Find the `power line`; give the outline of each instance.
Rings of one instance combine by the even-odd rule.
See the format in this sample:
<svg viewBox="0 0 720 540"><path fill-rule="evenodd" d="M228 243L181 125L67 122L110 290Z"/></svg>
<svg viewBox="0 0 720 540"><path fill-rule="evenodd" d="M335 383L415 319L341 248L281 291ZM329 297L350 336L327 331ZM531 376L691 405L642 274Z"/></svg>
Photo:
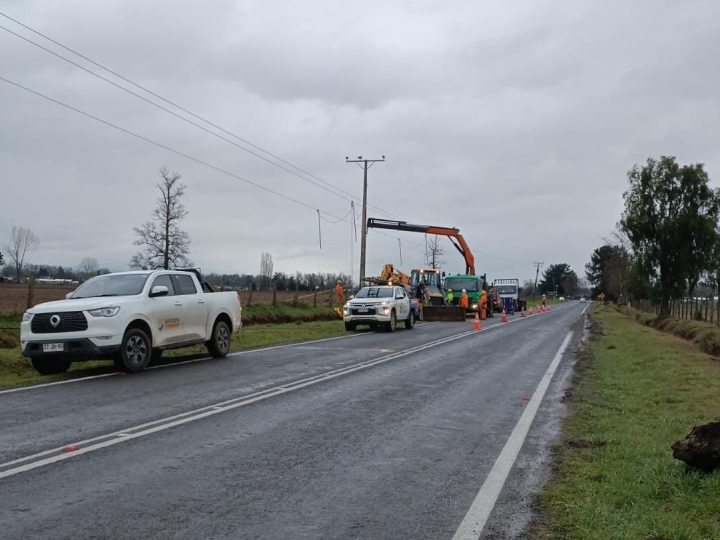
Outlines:
<svg viewBox="0 0 720 540"><path fill-rule="evenodd" d="M104 119L48 96L4 77L0 76L0 80L11 85L49 101L91 119L129 135L209 168L213 170L234 178L302 206L316 212L317 208L292 197L286 195L253 181L226 170L184 152L175 149L164 144L117 125ZM343 219L329 212L324 212L328 215L339 220Z"/></svg>
<svg viewBox="0 0 720 540"><path fill-rule="evenodd" d="M133 81L113 70L95 61L83 54L42 33L0 11L2 16L37 35L128 83L195 118L263 153L284 164L284 166L262 155L220 135L131 90L47 48L40 44L1 25L1 29L80 69L149 104L169 114L233 145L295 176L350 202L344 194L354 199L358 198L352 194L274 154L230 131ZM384 214L394 217L391 213L371 205L374 208Z"/></svg>

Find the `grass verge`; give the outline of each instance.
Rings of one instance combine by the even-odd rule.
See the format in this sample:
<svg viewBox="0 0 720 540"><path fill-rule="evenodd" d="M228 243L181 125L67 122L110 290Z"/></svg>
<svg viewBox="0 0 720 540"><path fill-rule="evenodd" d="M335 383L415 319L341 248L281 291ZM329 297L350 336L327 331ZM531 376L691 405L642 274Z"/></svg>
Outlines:
<svg viewBox="0 0 720 540"><path fill-rule="evenodd" d="M641 325L613 308L595 305L590 312L595 334L578 359L573 385L568 397L571 414L563 424L563 441L556 449L556 463L553 477L538 498L540 518L531 535L537 538L570 538L677 539L720 538L720 471L708 474L686 470L684 464L672 458L670 445L687 434L692 426L720 418L720 363L682 340Z"/></svg>
<svg viewBox="0 0 720 540"><path fill-rule="evenodd" d="M233 351L250 349L345 335L346 331L341 320L304 322L299 320L291 323L257 324L244 327L240 333L233 335L231 347ZM35 372L28 359L21 357L19 346L12 348L0 348L0 386L5 388L40 382L49 382L71 378L114 372L113 363L108 361L94 361L73 363L68 373L51 376L42 376ZM160 363L169 363L207 356L206 348L200 345L195 347L166 351Z"/></svg>

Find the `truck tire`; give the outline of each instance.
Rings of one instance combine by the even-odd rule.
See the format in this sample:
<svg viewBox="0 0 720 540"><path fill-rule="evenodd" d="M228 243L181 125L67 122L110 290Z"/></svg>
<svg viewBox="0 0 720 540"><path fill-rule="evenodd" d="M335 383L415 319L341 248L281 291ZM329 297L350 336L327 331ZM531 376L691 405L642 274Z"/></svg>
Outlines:
<svg viewBox="0 0 720 540"><path fill-rule="evenodd" d="M222 320L216 321L212 331L211 338L206 344L208 351L213 358L221 358L227 356L230 348L231 333L226 322Z"/></svg>
<svg viewBox="0 0 720 540"><path fill-rule="evenodd" d="M134 327L126 330L121 343L121 347L117 357L115 359L115 365L120 369L129 372L139 372L145 369L149 363L153 354L150 337L140 328Z"/></svg>
<svg viewBox="0 0 720 540"><path fill-rule="evenodd" d="M413 328L415 324L415 318L414 311L411 310L409 314L408 318L405 322L405 328L409 330Z"/></svg>
<svg viewBox="0 0 720 540"><path fill-rule="evenodd" d="M355 323L349 322L345 322L344 324L346 332L347 331L353 331L357 328L356 327Z"/></svg>
<svg viewBox="0 0 720 540"><path fill-rule="evenodd" d="M49 358L31 358L31 363L34 369L40 374L45 375L57 374L66 372L70 366L71 361L67 360L60 360Z"/></svg>
<svg viewBox="0 0 720 540"><path fill-rule="evenodd" d="M394 309L391 312L390 316L390 320L387 324L386 328L388 332L393 332L395 331L397 326L397 322L396 313Z"/></svg>

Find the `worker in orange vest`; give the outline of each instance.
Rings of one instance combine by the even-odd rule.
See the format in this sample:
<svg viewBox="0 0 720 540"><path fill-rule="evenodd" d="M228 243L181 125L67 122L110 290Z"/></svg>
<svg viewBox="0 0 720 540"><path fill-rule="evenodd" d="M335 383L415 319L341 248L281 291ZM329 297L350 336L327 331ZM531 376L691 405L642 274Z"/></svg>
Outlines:
<svg viewBox="0 0 720 540"><path fill-rule="evenodd" d="M337 280L335 288L335 292L336 300L338 304L343 304L344 302L344 292L343 285L341 280Z"/></svg>
<svg viewBox="0 0 720 540"><path fill-rule="evenodd" d="M484 321L487 317L487 303L488 299L487 292L484 288L480 295L480 319Z"/></svg>
<svg viewBox="0 0 720 540"><path fill-rule="evenodd" d="M459 307L463 308L463 309L467 310L469 306L469 297L468 297L466 289L462 289L462 292L459 301Z"/></svg>

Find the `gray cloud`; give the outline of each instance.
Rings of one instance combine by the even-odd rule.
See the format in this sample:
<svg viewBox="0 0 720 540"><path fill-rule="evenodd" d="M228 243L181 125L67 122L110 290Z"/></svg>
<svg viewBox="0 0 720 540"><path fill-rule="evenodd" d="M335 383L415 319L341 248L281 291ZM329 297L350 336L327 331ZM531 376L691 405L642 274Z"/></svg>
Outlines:
<svg viewBox="0 0 720 540"><path fill-rule="evenodd" d="M408 222L459 226L476 254L479 268L494 277L533 275L531 261L569 262L578 272L620 216L626 170L650 156L674 154L682 161L705 162L712 178L720 167L715 135L720 118L717 20L720 7L712 1L607 3L603 2L367 2L355 10L345 3L175 2L4 2L1 10L359 197L362 171L343 162L346 155L387 155L389 160L370 169L370 203ZM75 266L83 256L94 256L105 266L121 270L134 252L132 228L147 220L156 198L157 170L163 166L180 171L187 186L185 227L192 236L192 259L207 270L258 272L261 251L273 253L278 271L350 271L350 223L329 223L348 213L351 204L158 110L1 31L0 74L307 204L303 207L111 129L0 82L0 168L3 208L0 218L0 245L15 224L31 227L41 239L41 249L32 254L33 261ZM399 233L389 236L370 231L367 268L373 273L385 262L399 263L398 237L402 240L403 266L420 266L425 245L422 235ZM447 270L463 270L462 259L446 243ZM322 221L323 249L318 248L316 207L330 221ZM0 23L34 39L38 38L0 17ZM357 270L359 243L352 246Z"/></svg>

